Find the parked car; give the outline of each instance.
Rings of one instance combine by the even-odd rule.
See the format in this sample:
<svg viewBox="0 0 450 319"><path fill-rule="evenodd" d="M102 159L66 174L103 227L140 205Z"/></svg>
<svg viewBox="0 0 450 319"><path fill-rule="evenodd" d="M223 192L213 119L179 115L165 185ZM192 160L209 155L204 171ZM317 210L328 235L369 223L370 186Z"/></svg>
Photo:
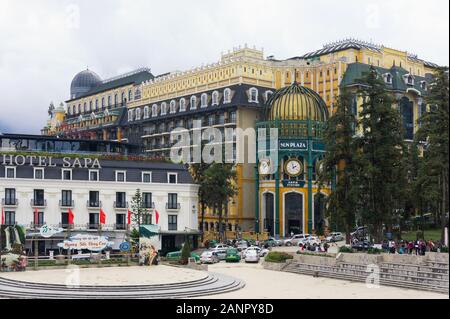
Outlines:
<svg viewBox="0 0 450 319"><path fill-rule="evenodd" d="M181 256L181 251L174 251L176 252L171 252L167 253L165 258L170 261L176 261L180 260ZM199 262L200 261L200 257L198 254L191 252L190 255L191 258L194 258L195 262Z"/></svg>
<svg viewBox="0 0 450 319"><path fill-rule="evenodd" d="M352 248L357 250L359 251L363 250L367 250L372 246L369 241L365 240L361 241L354 241L352 244Z"/></svg>
<svg viewBox="0 0 450 319"><path fill-rule="evenodd" d="M248 249L245 253L245 261L246 263L251 262L259 262L260 258L260 256L257 250L255 249Z"/></svg>
<svg viewBox="0 0 450 319"><path fill-rule="evenodd" d="M237 247L238 251L241 251L247 249L249 246L247 242L248 241L243 240L236 242L236 249Z"/></svg>
<svg viewBox="0 0 450 319"><path fill-rule="evenodd" d="M342 233L340 232L332 232L326 237L326 241L329 242L334 242L341 241L345 239Z"/></svg>
<svg viewBox="0 0 450 319"><path fill-rule="evenodd" d="M237 249L235 248L229 248L228 250L227 248L225 260L227 262L239 262L241 259L241 257Z"/></svg>
<svg viewBox="0 0 450 319"><path fill-rule="evenodd" d="M208 250L202 253L200 257L200 262L204 264L211 264L215 263L220 262L220 260L216 252Z"/></svg>
<svg viewBox="0 0 450 319"><path fill-rule="evenodd" d="M264 247L266 244L270 247L282 246L283 245L283 241L282 240L278 240L273 237L269 237L268 240L267 240L262 243Z"/></svg>
<svg viewBox="0 0 450 319"><path fill-rule="evenodd" d="M247 253L248 252L253 250L256 251L259 256L262 257L266 256L268 254L269 250L264 248L261 248L257 246L251 246L246 249L247 250L242 251L242 255L244 259L247 257L245 257Z"/></svg>
<svg viewBox="0 0 450 319"><path fill-rule="evenodd" d="M298 245L300 241L302 241L311 236L310 234L296 234L292 238L284 240L284 245L287 246Z"/></svg>
<svg viewBox="0 0 450 319"><path fill-rule="evenodd" d="M306 245L304 244L315 245L313 244L319 245L321 244L321 240L317 237L315 236L311 236L299 241L299 245L301 244Z"/></svg>
<svg viewBox="0 0 450 319"><path fill-rule="evenodd" d="M227 252L227 251L229 248L228 246L220 245L210 250L211 251L215 253L219 259L220 260L224 260L226 256Z"/></svg>

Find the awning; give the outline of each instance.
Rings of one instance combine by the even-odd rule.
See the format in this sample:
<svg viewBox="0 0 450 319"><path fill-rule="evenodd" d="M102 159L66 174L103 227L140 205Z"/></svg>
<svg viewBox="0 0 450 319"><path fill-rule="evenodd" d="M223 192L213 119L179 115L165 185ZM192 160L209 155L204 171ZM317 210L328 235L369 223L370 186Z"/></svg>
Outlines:
<svg viewBox="0 0 450 319"><path fill-rule="evenodd" d="M143 237L147 237L147 238L155 236L159 234L160 233L160 229L159 226L155 225L141 225L139 229L140 235Z"/></svg>
<svg viewBox="0 0 450 319"><path fill-rule="evenodd" d="M160 234L165 235L200 235L201 233L201 231L195 230L191 230L187 231L161 231Z"/></svg>

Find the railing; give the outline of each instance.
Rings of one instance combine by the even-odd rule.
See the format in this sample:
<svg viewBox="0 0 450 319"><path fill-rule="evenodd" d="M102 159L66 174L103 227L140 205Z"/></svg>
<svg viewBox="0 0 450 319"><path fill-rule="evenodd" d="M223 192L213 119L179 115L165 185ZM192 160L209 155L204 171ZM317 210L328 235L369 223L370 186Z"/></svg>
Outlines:
<svg viewBox="0 0 450 319"><path fill-rule="evenodd" d="M87 204L87 208L98 208L102 207L102 202L100 201L89 201L88 199Z"/></svg>
<svg viewBox="0 0 450 319"><path fill-rule="evenodd" d="M127 225L125 224L114 224L114 229L117 230L125 230L127 229Z"/></svg>
<svg viewBox="0 0 450 319"><path fill-rule="evenodd" d="M179 210L181 208L181 204L179 203L166 203L166 209L171 210Z"/></svg>
<svg viewBox="0 0 450 319"><path fill-rule="evenodd" d="M155 204L154 202L148 203L150 202L144 202L143 204L143 208L149 209L153 209L155 208Z"/></svg>
<svg viewBox="0 0 450 319"><path fill-rule="evenodd" d="M74 206L74 200L59 200L59 207L64 207L73 208Z"/></svg>
<svg viewBox="0 0 450 319"><path fill-rule="evenodd" d="M129 206L128 202L124 202L118 201L120 202L114 201L114 208L117 209L127 209Z"/></svg>
<svg viewBox="0 0 450 319"><path fill-rule="evenodd" d="M2 199L2 206L18 206L18 199Z"/></svg>
<svg viewBox="0 0 450 319"><path fill-rule="evenodd" d="M30 204L33 207L47 207L47 200L41 200L31 199Z"/></svg>

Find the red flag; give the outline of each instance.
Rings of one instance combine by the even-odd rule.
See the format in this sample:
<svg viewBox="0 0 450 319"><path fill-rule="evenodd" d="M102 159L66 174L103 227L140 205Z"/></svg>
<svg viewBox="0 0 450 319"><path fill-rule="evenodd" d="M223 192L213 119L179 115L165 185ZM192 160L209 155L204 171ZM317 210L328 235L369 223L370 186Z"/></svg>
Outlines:
<svg viewBox="0 0 450 319"><path fill-rule="evenodd" d="M159 221L159 212L155 209L156 223L157 225Z"/></svg>
<svg viewBox="0 0 450 319"><path fill-rule="evenodd" d="M100 222L101 224L105 224L106 222L106 215L102 209L100 209Z"/></svg>
<svg viewBox="0 0 450 319"><path fill-rule="evenodd" d="M2 206L1 224L2 225L4 225L5 224L5 220L4 209Z"/></svg>
<svg viewBox="0 0 450 319"><path fill-rule="evenodd" d="M69 225L73 224L74 222L74 215L71 209L69 207L68 212L68 221Z"/></svg>
<svg viewBox="0 0 450 319"><path fill-rule="evenodd" d="M127 219L127 224L130 225L131 223L131 212L132 211L128 210Z"/></svg>
<svg viewBox="0 0 450 319"><path fill-rule="evenodd" d="M35 225L39 224L39 213L37 208L35 208L34 215L34 224L37 224Z"/></svg>

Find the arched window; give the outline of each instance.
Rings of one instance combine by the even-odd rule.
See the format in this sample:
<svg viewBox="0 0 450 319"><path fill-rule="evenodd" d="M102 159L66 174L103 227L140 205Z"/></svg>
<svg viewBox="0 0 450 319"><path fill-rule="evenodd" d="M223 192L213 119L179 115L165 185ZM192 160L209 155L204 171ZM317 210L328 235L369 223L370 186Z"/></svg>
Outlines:
<svg viewBox="0 0 450 319"><path fill-rule="evenodd" d="M128 101L131 101L132 99L132 92L131 88L128 92Z"/></svg>
<svg viewBox="0 0 450 319"><path fill-rule="evenodd" d="M427 84L424 80L423 82L422 80L421 85L422 90L426 90L427 88Z"/></svg>
<svg viewBox="0 0 450 319"><path fill-rule="evenodd" d="M108 101L107 99L108 104L107 105L109 109L111 105L111 97L112 96L108 95Z"/></svg>
<svg viewBox="0 0 450 319"><path fill-rule="evenodd" d="M191 110L195 110L197 106L197 100L196 96L192 96L190 99L190 108Z"/></svg>
<svg viewBox="0 0 450 319"><path fill-rule="evenodd" d="M118 105L118 97L117 92L114 96L114 107L117 107Z"/></svg>
<svg viewBox="0 0 450 319"><path fill-rule="evenodd" d="M231 89L227 88L224 91L224 99L223 103L231 103Z"/></svg>
<svg viewBox="0 0 450 319"><path fill-rule="evenodd" d="M121 97L121 102L124 103L125 103L125 98L126 100L125 93L126 92L122 92Z"/></svg>
<svg viewBox="0 0 450 319"><path fill-rule="evenodd" d="M104 110L105 104L105 99L106 98L102 97L101 104L102 110Z"/></svg>
<svg viewBox="0 0 450 319"><path fill-rule="evenodd" d="M86 102L84 102L83 107L83 112L86 113L87 111L87 106Z"/></svg>
<svg viewBox="0 0 450 319"><path fill-rule="evenodd" d="M129 110L128 111L128 120L129 122L133 121L133 110L131 109Z"/></svg>
<svg viewBox="0 0 450 319"><path fill-rule="evenodd" d="M206 93L203 93L201 96L201 107L203 108L208 106L208 100L207 100L208 98Z"/></svg>
<svg viewBox="0 0 450 319"><path fill-rule="evenodd" d="M180 112L184 112L186 109L186 102L185 98L181 98L179 102L180 108Z"/></svg>
<svg viewBox="0 0 450 319"><path fill-rule="evenodd" d="M258 102L258 90L255 88L251 88L249 91L249 102Z"/></svg>
<svg viewBox="0 0 450 319"><path fill-rule="evenodd" d="M96 99L95 102L95 107L96 111L98 111L98 107L99 107L98 103L98 99Z"/></svg>
<svg viewBox="0 0 450 319"><path fill-rule="evenodd" d="M140 108L136 108L135 113L135 120L140 120L141 118L141 110Z"/></svg>
<svg viewBox="0 0 450 319"><path fill-rule="evenodd" d="M73 107L72 114L76 114L76 105L73 105Z"/></svg>
<svg viewBox="0 0 450 319"><path fill-rule="evenodd" d="M173 99L170 103L170 114L172 114L176 113L176 101L174 100Z"/></svg>
<svg viewBox="0 0 450 319"><path fill-rule="evenodd" d="M149 106L145 106L144 109L144 119L150 118L149 117Z"/></svg>
<svg viewBox="0 0 450 319"><path fill-rule="evenodd" d="M136 88L134 98L136 100L141 98L141 90L138 88Z"/></svg>
<svg viewBox="0 0 450 319"><path fill-rule="evenodd" d="M218 91L214 91L212 94L212 105L219 105L219 93Z"/></svg>
<svg viewBox="0 0 450 319"><path fill-rule="evenodd" d="M92 100L90 100L89 103L89 111L90 113L93 109L92 108Z"/></svg>
<svg viewBox="0 0 450 319"><path fill-rule="evenodd" d="M161 105L161 115L166 115L167 113L167 106L166 102L163 102Z"/></svg>
<svg viewBox="0 0 450 319"><path fill-rule="evenodd" d="M268 89L265 93L265 101L267 102L273 94L273 92L269 90Z"/></svg>
<svg viewBox="0 0 450 319"><path fill-rule="evenodd" d="M414 85L414 79L412 75L409 75L407 78L407 84L412 85Z"/></svg>
<svg viewBox="0 0 450 319"><path fill-rule="evenodd" d="M152 117L156 117L158 114L158 108L157 104L153 104L152 107Z"/></svg>

